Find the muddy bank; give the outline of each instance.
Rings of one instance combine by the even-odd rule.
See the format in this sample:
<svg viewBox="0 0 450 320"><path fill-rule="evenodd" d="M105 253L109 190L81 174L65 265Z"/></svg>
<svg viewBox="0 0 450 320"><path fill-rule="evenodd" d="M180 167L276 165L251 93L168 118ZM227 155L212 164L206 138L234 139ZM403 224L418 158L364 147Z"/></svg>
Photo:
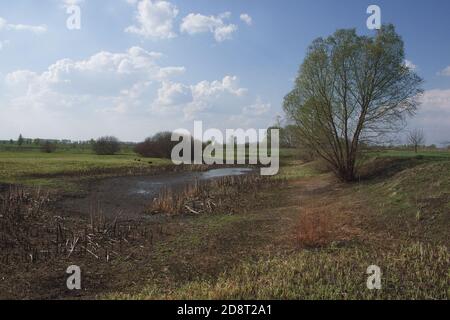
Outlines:
<svg viewBox="0 0 450 320"><path fill-rule="evenodd" d="M114 217L118 215L129 218L140 217L143 213L145 207L164 189L181 190L187 185L195 182L216 179L227 176L235 176L255 173L255 169L245 168L221 168L198 172L188 172L164 173L160 175L119 177L100 179L89 184L87 195L66 197L57 203L57 209L61 215L79 215L88 216L92 213L101 213L108 217Z"/></svg>

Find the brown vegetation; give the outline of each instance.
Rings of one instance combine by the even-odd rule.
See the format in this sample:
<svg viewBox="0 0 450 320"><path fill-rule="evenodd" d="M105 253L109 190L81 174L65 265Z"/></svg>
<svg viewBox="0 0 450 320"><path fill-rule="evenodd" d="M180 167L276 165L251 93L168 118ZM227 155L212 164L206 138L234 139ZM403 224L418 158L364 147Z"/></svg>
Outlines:
<svg viewBox="0 0 450 320"><path fill-rule="evenodd" d="M255 175L249 175L247 176L231 176L209 181L198 181L194 184L186 186L182 192L176 192L172 190L164 190L152 203L148 209L149 213L183 214L224 213L231 214L245 207L242 203L254 200L258 193L262 189L270 187L278 187L282 185L284 181L272 179ZM248 194L254 195L249 199Z"/></svg>

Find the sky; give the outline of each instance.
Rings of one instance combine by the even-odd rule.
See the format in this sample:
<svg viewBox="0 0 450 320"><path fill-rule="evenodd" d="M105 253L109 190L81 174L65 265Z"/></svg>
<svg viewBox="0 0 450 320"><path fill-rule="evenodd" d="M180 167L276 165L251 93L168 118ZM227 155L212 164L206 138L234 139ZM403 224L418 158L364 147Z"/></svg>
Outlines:
<svg viewBox="0 0 450 320"><path fill-rule="evenodd" d="M238 128L265 128L275 123L278 116L283 116L282 108L283 98L293 87L293 82L309 45L315 38L328 36L340 28L356 28L359 34L374 34L366 25L368 6L374 4L380 6L382 23L393 23L405 42L407 64L425 80L422 104L416 116L409 121L409 128L424 128L428 144L450 142L450 2L446 0L413 1L314 0L120 0L18 0L0 1L0 139L16 139L19 134L31 138L51 138L83 140L112 134L125 141L139 141L157 132L182 128L192 130L194 120L203 120L205 128L231 129ZM67 23L72 16L74 6L80 9L80 28L68 28Z"/></svg>

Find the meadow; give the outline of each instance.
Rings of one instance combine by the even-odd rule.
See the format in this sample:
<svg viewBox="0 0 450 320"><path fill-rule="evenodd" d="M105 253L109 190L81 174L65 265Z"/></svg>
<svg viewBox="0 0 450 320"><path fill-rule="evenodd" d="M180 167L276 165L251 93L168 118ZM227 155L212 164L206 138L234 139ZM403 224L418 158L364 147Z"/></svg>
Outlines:
<svg viewBox="0 0 450 320"><path fill-rule="evenodd" d="M64 216L42 194L33 192L38 185L43 189L70 190L74 193L84 180L98 181L105 176L136 174L164 168L168 160L143 159L132 153L104 156L66 151L47 154L36 152L0 152L0 183L25 184L28 193L2 198L1 208L10 210L0 221L0 228L6 236L0 242L4 249L0 258L3 281L0 285L0 298L39 298L58 299L87 298L114 299L418 299L449 299L450 256L448 249L450 241L450 154L446 152L421 152L417 154L403 150L370 152L362 163L359 182L341 183L317 161L306 162L298 158L298 151L284 148L280 151L282 167L278 176L265 180L249 178L223 179L210 184L192 186L178 196L162 193L156 202L149 199L149 208L157 206L158 214L150 213L141 220L132 221L116 219L109 221L94 211L88 218ZM71 264L79 265L85 272L82 292L69 292L65 287L64 269ZM382 269L382 290L370 290L366 288L367 267L375 264ZM5 218L18 212L33 212L11 222ZM10 254L5 250L17 242Z"/></svg>
<svg viewBox="0 0 450 320"><path fill-rule="evenodd" d="M450 255L448 249L450 241L450 160L436 161L433 156L417 162L416 155L408 158L390 158L385 156L368 161L382 169L387 165L400 162L400 166L387 166L385 171L380 169L376 177L371 176L353 184L341 183L313 163L304 163L288 157L285 161L279 179L287 179L287 185L258 192L258 205L248 208L242 204L242 212L232 215L214 215L200 217L183 228L184 232L172 234L170 242L155 247L156 260L163 275L157 273L149 283L131 293L116 291L102 296L108 299L374 299L448 299L450 294ZM367 290L367 267L377 264L382 270L382 290ZM178 275L182 269L183 277Z"/></svg>
<svg viewBox="0 0 450 320"><path fill-rule="evenodd" d="M132 152L122 153L114 155L97 155L90 152L81 152L77 150L61 151L53 153L43 153L36 150L28 151L0 152L0 183L9 184L18 184L33 187L51 187L56 188L69 189L74 187L73 181L82 178L92 178L103 177L107 175L124 174L131 174L137 172L144 172L147 170L153 170L160 166L166 166L171 164L171 160L142 158Z"/></svg>

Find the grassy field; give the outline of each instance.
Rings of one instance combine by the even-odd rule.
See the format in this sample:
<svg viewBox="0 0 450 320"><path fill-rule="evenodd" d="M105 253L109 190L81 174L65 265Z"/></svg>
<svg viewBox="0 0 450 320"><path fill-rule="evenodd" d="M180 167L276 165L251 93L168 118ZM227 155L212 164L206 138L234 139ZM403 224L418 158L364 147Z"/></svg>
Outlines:
<svg viewBox="0 0 450 320"><path fill-rule="evenodd" d="M60 188L70 187L71 183L70 178L74 179L84 177L93 178L107 174L117 172L121 172L125 173L143 170L162 165L167 165L171 164L170 160L156 159L145 159L140 157L133 153L126 153L109 156L101 156L90 153L56 152L52 154L33 152L0 152L0 183L21 184L31 186L38 186Z"/></svg>
<svg viewBox="0 0 450 320"><path fill-rule="evenodd" d="M370 154L371 156L388 157L416 158L437 159L441 158L442 159L450 159L450 151L446 150L447 151L420 151L416 153L414 151L402 150L385 150L387 151L383 151L375 152Z"/></svg>
<svg viewBox="0 0 450 320"><path fill-rule="evenodd" d="M297 160L295 150L282 150L282 167L278 178L282 184L255 189L242 185L237 197L233 192L223 199L215 193L213 201L234 206L221 206L222 210L213 213L172 217L164 222L139 221L137 226L122 225L125 230L136 230L126 242L120 242L125 251L106 260L103 254L80 256L75 254L47 261L33 262L33 272L20 272L18 265L6 268L4 297L33 298L171 299L450 299L450 235L450 157L443 153L438 157L433 153L417 156L403 151L376 153L364 162L360 182L348 184L339 182L317 162L307 163ZM151 164L135 161L136 156L129 154L107 157L67 154L4 154L0 155L0 166L13 168L8 181L25 181L40 173L39 167L34 167L33 163L42 163L51 183L70 172L92 174L91 168L123 168L164 164L159 162ZM61 278L67 265L78 264L84 271L84 291L76 293L64 291L65 280ZM382 273L382 290L367 290L367 268L371 265L380 266ZM78 226L80 238L91 223L64 218ZM108 243L119 243L118 239L104 238L108 225L93 235ZM119 252L118 248L108 248L106 252Z"/></svg>
<svg viewBox="0 0 450 320"><path fill-rule="evenodd" d="M351 185L339 183L328 174L321 173L311 164L303 164L294 160L285 161L281 174L288 179L288 186L282 190L269 190L262 194L258 205L247 212L228 217L220 216L202 217L183 227L183 231L157 247L153 270L157 270L146 286L133 289L134 293L117 291L103 296L108 299L446 299L450 298L450 235L450 161L435 161L431 159L419 162L411 158L400 166L394 166L386 173ZM368 290L366 286L367 277L366 270L371 265L378 265L382 271L382 290ZM383 157L372 161L383 167L389 162Z"/></svg>

